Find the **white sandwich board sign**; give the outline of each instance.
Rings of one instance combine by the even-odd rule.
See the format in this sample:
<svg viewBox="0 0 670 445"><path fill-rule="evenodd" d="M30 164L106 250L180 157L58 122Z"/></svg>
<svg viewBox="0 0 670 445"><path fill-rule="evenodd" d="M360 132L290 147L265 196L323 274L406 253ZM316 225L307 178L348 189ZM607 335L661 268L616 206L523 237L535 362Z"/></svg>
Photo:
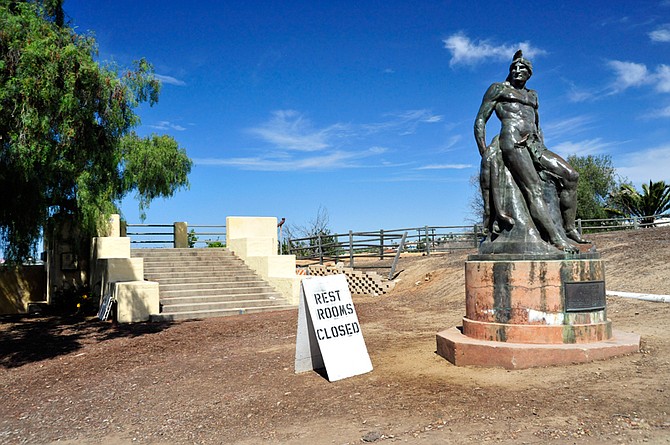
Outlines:
<svg viewBox="0 0 670 445"><path fill-rule="evenodd" d="M325 367L330 382L369 372L373 369L364 340L345 275L331 275L331 276L307 278L302 281L301 288L296 345L295 372L299 373Z"/></svg>

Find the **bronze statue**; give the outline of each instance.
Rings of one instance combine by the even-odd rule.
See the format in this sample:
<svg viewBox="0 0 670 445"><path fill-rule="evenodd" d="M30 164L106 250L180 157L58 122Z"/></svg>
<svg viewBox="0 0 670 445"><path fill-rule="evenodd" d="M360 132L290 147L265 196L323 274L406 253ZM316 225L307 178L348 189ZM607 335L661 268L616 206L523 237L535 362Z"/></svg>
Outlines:
<svg viewBox="0 0 670 445"><path fill-rule="evenodd" d="M488 243L497 243L501 247L490 246L484 250L488 253L544 253L553 251L541 245L548 243L557 249L570 253L578 251L576 244L589 243L582 238L575 226L577 182L580 175L563 159L546 148L539 123L537 92L526 88L526 83L534 71L531 62L523 57L521 49L514 54L507 79L503 82L492 84L485 93L474 124L474 135L482 160L480 179L485 210L484 222L489 231ZM486 124L494 111L501 122L501 130L488 147L486 144ZM504 240L497 240L502 234Z"/></svg>

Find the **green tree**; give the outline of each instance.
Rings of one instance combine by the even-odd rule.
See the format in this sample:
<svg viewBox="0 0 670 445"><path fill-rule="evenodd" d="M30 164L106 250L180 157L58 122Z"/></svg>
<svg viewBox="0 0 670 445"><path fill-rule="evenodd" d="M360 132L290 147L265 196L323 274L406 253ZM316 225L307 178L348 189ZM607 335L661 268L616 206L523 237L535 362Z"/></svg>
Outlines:
<svg viewBox="0 0 670 445"><path fill-rule="evenodd" d="M8 259L20 260L30 255L44 230L67 218L73 218L84 232L93 235L124 196L135 191L142 214L154 197L171 197L178 188L189 186L187 177L192 165L184 150L169 136L140 137L132 131L141 122L134 110L142 103L156 104L161 86L150 64L142 58L129 70L114 65L97 63L97 45L91 36L78 34L64 20L62 0L28 1L0 0L0 189L3 197L0 209L0 243Z"/></svg>
<svg viewBox="0 0 670 445"><path fill-rule="evenodd" d="M620 181L618 178L610 156L606 155L592 156L594 155L582 156L570 155L566 161L580 174L577 192L577 218L584 219L601 219L608 218L610 215L607 209L608 205L608 199L611 193L615 191Z"/></svg>
<svg viewBox="0 0 670 445"><path fill-rule="evenodd" d="M663 181L652 182L650 179L649 184L642 184L642 193L638 192L632 184L623 184L611 197L611 203L614 211L620 215L642 217L642 224L649 225L653 225L656 215L662 214L670 209L670 186Z"/></svg>

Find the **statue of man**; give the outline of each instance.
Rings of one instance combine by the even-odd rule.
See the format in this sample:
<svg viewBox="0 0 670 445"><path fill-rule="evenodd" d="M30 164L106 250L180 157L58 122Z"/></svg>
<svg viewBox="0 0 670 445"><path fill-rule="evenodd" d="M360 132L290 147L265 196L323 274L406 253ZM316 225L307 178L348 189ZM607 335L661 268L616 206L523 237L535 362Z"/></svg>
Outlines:
<svg viewBox="0 0 670 445"><path fill-rule="evenodd" d="M539 124L537 92L526 88L526 83L532 75L533 69L531 62L523 57L521 49L514 54L507 79L503 82L492 84L485 93L474 124L474 135L480 154L485 158L490 147L486 146L486 124L494 110L501 123L501 131L497 139L504 166L494 165L488 168L507 168L521 191L530 214L537 227L547 235L549 242L559 249L570 252L576 251L569 239L578 243L588 243L580 235L575 226L576 206L576 194L579 175L565 160L545 147L542 133ZM542 189L544 180L553 180L557 186L565 236L553 223L545 202ZM514 217L497 208L498 218L507 225L514 225ZM493 189L494 203L485 202L485 206L493 205L498 206L495 197L497 192Z"/></svg>

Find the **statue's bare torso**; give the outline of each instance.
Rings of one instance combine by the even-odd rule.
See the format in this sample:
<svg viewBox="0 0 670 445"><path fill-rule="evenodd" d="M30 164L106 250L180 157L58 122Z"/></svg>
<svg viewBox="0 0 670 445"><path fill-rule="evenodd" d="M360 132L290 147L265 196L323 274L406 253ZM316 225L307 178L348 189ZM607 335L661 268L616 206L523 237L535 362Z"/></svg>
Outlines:
<svg viewBox="0 0 670 445"><path fill-rule="evenodd" d="M481 155L485 157L488 149L486 142L486 123L494 112L502 124L498 142L505 166L509 169L526 200L529 212L539 228L547 234L552 244L563 250L574 251L571 243L554 225L550 219L542 195L542 179L548 174L557 181L560 187L559 199L567 237L578 242L584 242L575 228L576 190L578 175L561 157L545 148L539 122L537 92L524 87L531 74L531 68L522 61L513 63L510 67L510 73L506 81L492 84L485 94L475 121L475 138ZM503 213L502 218L513 224L512 217Z"/></svg>

